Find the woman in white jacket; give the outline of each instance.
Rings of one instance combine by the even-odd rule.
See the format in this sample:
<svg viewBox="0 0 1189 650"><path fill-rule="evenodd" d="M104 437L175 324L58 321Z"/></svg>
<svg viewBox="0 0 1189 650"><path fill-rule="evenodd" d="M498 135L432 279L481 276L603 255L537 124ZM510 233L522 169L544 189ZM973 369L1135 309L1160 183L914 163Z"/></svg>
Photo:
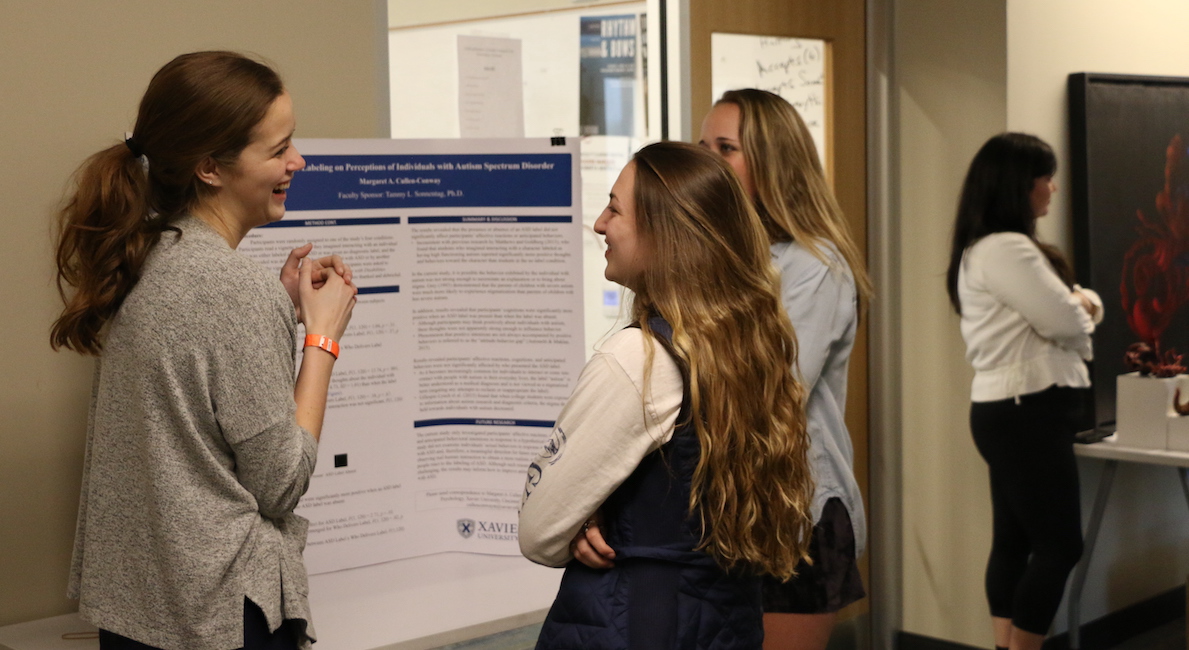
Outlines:
<svg viewBox="0 0 1189 650"><path fill-rule="evenodd" d="M947 287L951 303L961 317L961 329L974 371L970 423L975 443L989 467L994 520L992 546L986 573L986 587L997 648L1025 649L1040 648L1061 600L1066 580L1082 554L1078 475L1072 447L1081 395L1091 384L1085 362L1092 358L1091 334L1102 316L1102 304L1096 293L1073 284L1069 265L1055 247L1036 241L1035 224L1048 210L1057 162L1049 146L1034 136L1007 132L991 138L976 155L966 177L956 218Z"/></svg>

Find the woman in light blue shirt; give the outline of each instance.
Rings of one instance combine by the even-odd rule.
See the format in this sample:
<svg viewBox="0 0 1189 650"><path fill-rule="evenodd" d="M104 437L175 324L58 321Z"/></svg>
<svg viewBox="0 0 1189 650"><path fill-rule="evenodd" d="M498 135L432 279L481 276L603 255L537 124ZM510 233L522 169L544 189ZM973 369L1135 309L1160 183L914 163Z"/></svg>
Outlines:
<svg viewBox="0 0 1189 650"><path fill-rule="evenodd" d="M871 288L859 251L848 231L843 215L826 181L813 140L796 110L781 97L763 90L747 89L726 92L703 121L700 144L722 155L734 169L754 202L770 238L772 260L781 274L781 300L795 329L799 350L798 368L808 392L807 415L811 446L808 457L817 486L811 508L816 524L808 551L813 563L802 562L794 579L783 583L770 578L765 586L765 648L824 649L840 609L865 596L856 561L865 546L866 528L862 498L855 476L852 443L844 420L849 359L856 335L860 298L870 298Z"/></svg>

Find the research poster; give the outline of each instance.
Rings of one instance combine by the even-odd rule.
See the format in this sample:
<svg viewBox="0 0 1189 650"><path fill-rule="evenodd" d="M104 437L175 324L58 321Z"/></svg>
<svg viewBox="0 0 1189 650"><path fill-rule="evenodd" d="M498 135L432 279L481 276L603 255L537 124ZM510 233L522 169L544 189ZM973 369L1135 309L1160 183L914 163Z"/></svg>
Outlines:
<svg viewBox="0 0 1189 650"><path fill-rule="evenodd" d="M446 551L517 555L517 511L528 464L545 442L584 362L582 283L582 219L577 140L546 138L506 140L296 140L307 164L292 181L284 220L252 231L239 248L271 269L279 269L290 249L313 241L315 256L339 254L352 266L360 294L332 381L316 472L297 512L310 521L305 559L312 574Z"/></svg>

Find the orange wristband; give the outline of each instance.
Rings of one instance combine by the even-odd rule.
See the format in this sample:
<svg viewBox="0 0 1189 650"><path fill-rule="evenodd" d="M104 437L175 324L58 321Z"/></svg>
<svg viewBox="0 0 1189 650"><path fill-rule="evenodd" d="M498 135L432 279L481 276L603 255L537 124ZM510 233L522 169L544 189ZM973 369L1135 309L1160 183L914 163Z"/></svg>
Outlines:
<svg viewBox="0 0 1189 650"><path fill-rule="evenodd" d="M324 350L330 353L336 360L339 357L340 347L338 343L332 339L322 335L308 334L305 338L303 347L316 347Z"/></svg>

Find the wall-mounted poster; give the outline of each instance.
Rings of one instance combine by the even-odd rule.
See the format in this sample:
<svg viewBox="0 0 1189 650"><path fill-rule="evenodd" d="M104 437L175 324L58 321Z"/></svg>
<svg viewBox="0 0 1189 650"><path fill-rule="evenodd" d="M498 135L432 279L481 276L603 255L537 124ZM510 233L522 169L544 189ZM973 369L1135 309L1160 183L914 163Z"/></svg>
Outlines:
<svg viewBox="0 0 1189 650"><path fill-rule="evenodd" d="M599 135L634 136L637 77L637 56L639 49L639 16L633 15L582 17L580 27L580 129L583 136Z"/></svg>
<svg viewBox="0 0 1189 650"><path fill-rule="evenodd" d="M308 163L294 178L284 219L249 232L238 249L269 268L278 268L290 249L312 241L316 255L338 254L352 265L359 296L330 388L317 469L296 513L310 521L305 559L311 575L448 551L517 556L517 515L527 467L546 440L583 364L582 219L576 138L478 140L315 139L295 141Z"/></svg>
<svg viewBox="0 0 1189 650"><path fill-rule="evenodd" d="M1122 356L1130 343L1144 341L1171 360L1182 353L1189 359L1189 126L1189 78L1179 78L1081 73L1069 76L1071 163L1077 275L1079 282L1100 292L1105 305L1105 319L1095 333L1095 358L1091 372L1094 385L1096 424L1114 428L1116 377L1125 371Z"/></svg>
<svg viewBox="0 0 1189 650"><path fill-rule="evenodd" d="M458 72L458 106L460 135L464 138L520 138L525 136L524 121L521 40L513 38L497 38L465 35L459 34L457 38Z"/></svg>

